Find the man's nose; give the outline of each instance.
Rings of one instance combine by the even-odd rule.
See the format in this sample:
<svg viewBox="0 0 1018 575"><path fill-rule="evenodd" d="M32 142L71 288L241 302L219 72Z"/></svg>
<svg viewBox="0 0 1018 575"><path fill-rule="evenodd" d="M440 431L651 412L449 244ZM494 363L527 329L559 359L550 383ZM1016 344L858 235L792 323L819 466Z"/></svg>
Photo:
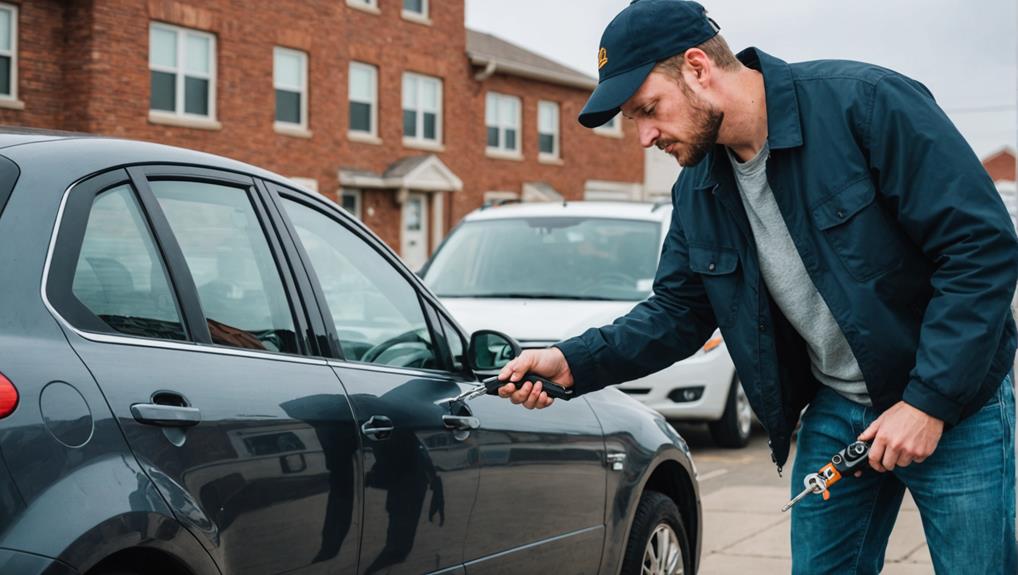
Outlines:
<svg viewBox="0 0 1018 575"><path fill-rule="evenodd" d="M649 122L641 120L636 121L641 146L645 148L653 147L660 136L660 131Z"/></svg>

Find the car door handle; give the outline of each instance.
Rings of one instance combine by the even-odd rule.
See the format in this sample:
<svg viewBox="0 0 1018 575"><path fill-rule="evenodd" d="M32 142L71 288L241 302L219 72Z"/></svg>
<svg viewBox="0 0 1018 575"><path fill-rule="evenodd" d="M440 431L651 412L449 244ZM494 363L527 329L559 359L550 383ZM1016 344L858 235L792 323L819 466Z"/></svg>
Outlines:
<svg viewBox="0 0 1018 575"><path fill-rule="evenodd" d="M362 433L372 439L379 440L384 440L390 437L395 428L392 422L388 417L375 415L369 418L361 427Z"/></svg>
<svg viewBox="0 0 1018 575"><path fill-rule="evenodd" d="M469 416L443 415L442 417L445 428L452 430L467 431L480 428L480 421L477 417Z"/></svg>
<svg viewBox="0 0 1018 575"><path fill-rule="evenodd" d="M188 427L196 425L201 422L201 414L199 408L180 406L156 404L131 404L131 413L137 421L144 424L168 427Z"/></svg>

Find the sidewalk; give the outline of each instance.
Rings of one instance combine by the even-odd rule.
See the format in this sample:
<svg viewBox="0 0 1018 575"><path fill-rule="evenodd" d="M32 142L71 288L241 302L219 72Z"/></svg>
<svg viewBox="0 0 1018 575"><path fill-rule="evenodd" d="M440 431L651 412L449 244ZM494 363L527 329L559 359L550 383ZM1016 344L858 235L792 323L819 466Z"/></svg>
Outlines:
<svg viewBox="0 0 1018 575"><path fill-rule="evenodd" d="M703 497L704 534L700 575L743 575L747 573L782 574L791 572L789 532L789 515L778 511L788 501L788 489L781 487L727 487ZM934 572L926 544L918 511L907 492L888 545L883 575L928 575Z"/></svg>

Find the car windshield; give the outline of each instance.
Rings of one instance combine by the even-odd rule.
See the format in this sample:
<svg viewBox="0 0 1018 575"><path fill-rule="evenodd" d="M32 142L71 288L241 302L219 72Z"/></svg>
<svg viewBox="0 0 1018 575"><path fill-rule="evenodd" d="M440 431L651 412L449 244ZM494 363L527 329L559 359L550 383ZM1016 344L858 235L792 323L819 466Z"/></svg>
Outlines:
<svg viewBox="0 0 1018 575"><path fill-rule="evenodd" d="M651 290L660 248L660 225L652 221L574 217L531 217L467 222L457 228L437 254L425 274L425 282L441 297L574 299L579 300L618 300L637 301L646 298Z"/></svg>

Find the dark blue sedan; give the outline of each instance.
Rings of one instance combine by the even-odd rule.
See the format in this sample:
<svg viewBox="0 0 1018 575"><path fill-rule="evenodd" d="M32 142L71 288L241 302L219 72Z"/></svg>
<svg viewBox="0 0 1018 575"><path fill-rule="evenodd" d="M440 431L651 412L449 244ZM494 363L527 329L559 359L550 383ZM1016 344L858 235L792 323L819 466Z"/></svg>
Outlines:
<svg viewBox="0 0 1018 575"><path fill-rule="evenodd" d="M494 332L465 335L424 285L365 227L323 196L297 189L279 175L221 157L153 144L49 132L9 131L0 142L0 574L156 574L160 575L372 573L695 573L700 554L701 518L695 472L684 441L663 419L613 389L555 404L544 411L527 411L495 396L453 400L514 355L515 341Z"/></svg>

